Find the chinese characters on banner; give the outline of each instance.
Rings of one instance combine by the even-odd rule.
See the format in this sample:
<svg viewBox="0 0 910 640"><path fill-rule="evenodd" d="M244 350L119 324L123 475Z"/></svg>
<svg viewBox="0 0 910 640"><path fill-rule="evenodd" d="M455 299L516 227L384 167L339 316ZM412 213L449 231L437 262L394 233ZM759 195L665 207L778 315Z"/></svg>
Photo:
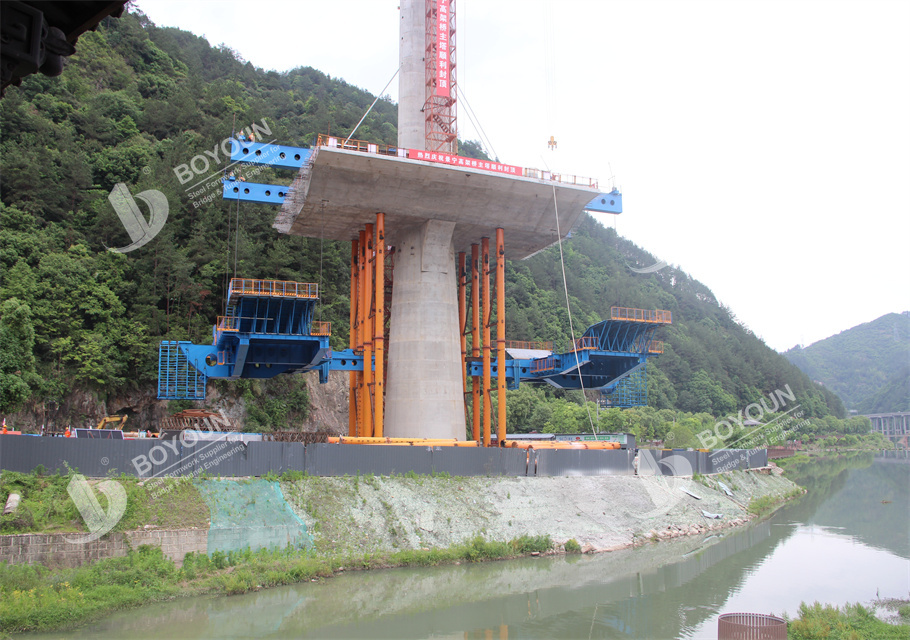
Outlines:
<svg viewBox="0 0 910 640"><path fill-rule="evenodd" d="M436 61L437 73L436 92L438 96L447 97L451 96L449 60L450 62L449 41L449 0L437 0L437 16Z"/></svg>
<svg viewBox="0 0 910 640"><path fill-rule="evenodd" d="M437 152L409 149L408 152L408 158L412 160L418 160L442 163L469 168L491 171L516 176L523 176L523 168L518 166L510 165L489 161L475 159Z"/></svg>

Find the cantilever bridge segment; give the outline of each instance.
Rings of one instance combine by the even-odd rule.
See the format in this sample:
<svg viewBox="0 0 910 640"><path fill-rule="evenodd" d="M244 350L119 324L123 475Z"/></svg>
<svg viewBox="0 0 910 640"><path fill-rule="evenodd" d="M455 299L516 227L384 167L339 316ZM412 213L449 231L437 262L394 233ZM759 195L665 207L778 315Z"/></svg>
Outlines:
<svg viewBox="0 0 910 640"><path fill-rule="evenodd" d="M320 134L313 149L280 145L274 141L234 144L232 161L297 171L291 186L224 181L224 199L281 205L273 227L284 233L352 242L350 348L338 354L327 350L327 336L317 335L309 324L280 344L303 343L292 356L277 356L271 367L248 359L253 351L226 318L216 327L214 364L184 345L165 364L184 388L199 389L198 381L189 380L187 362L196 363L212 377L267 376L278 366L285 371L318 369L323 380L330 369L351 371L350 435L466 439L465 397L473 397L473 439L491 443L492 399L497 401L499 442L505 439L505 389L523 379L549 382L574 375L561 365L550 376L530 372L532 359L509 356L505 341L504 259L522 259L548 247L570 232L585 210L620 214L623 196L618 192L601 193L595 180L460 156L456 147L455 0L401 0L398 145L394 146ZM596 350L571 346L572 360L582 353L581 374L601 384L627 372L629 367L615 363L607 368L604 358L625 357L637 365L650 354L645 343L607 344L599 337ZM277 341L248 333L250 344L261 342L260 349L274 348ZM305 302L288 303L306 314ZM609 351L618 346L639 351Z"/></svg>

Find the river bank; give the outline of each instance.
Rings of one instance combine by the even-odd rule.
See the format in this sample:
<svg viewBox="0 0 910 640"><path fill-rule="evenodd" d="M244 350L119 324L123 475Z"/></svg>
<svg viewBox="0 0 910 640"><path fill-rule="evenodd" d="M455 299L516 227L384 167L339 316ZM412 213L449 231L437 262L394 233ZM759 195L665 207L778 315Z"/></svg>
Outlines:
<svg viewBox="0 0 910 640"><path fill-rule="evenodd" d="M535 554L561 553L566 549L609 551L671 538L694 536L741 524L753 517L758 505L780 502L800 491L794 483L771 473L737 471L720 476L688 478L617 476L562 478L476 478L425 476L286 477L281 480L205 480L192 484L210 506L209 550L188 554L176 565L157 548L143 547L124 556L70 569L0 564L0 630L5 632L70 627L125 607L198 594L228 595L323 578L354 569L465 563ZM230 549L211 549L213 543L231 545L218 523L246 524L252 540L266 528L279 509L293 511L305 531L298 548L281 551ZM166 511L170 492L157 488L160 510ZM265 502L261 495L277 493L287 501L281 505ZM181 481L182 501L187 502L187 481ZM231 535L243 537L242 527L232 526ZM708 519L703 511L722 517ZM734 495L727 497L720 482Z"/></svg>

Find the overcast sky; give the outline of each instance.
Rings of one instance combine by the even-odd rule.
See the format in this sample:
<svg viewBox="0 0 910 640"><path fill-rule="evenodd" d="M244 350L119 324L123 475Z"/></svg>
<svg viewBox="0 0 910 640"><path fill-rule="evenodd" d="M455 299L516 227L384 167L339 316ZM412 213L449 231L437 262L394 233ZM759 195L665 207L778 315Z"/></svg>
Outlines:
<svg viewBox="0 0 910 640"><path fill-rule="evenodd" d="M601 218L639 246L704 282L746 325L776 350L806 345L882 315L910 309L910 2L903 0L824 1L554 0L457 0L458 82L501 162L599 178L606 192L614 179L624 196L624 214ZM308 65L374 93L380 92L398 67L398 0L207 2L140 0L136 5L159 26L176 26L206 37L214 45L224 43L258 67L280 71ZM458 130L462 139L480 139L461 105ZM557 151L547 150L550 135L558 141ZM397 79L387 92L397 102Z"/></svg>

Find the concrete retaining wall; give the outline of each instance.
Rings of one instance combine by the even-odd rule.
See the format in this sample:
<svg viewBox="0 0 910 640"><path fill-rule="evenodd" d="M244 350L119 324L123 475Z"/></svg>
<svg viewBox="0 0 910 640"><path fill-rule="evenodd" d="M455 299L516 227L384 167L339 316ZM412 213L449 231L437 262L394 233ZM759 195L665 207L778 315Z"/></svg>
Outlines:
<svg viewBox="0 0 910 640"><path fill-rule="evenodd" d="M90 562L112 557L124 557L131 549L136 550L142 545L156 546L161 548L165 556L179 564L188 552L207 553L208 530L203 529L139 531L109 534L100 539L85 543L74 543L66 541L85 534L76 533L60 534L21 534L0 536L0 561L12 564L41 564L47 566L75 567Z"/></svg>

